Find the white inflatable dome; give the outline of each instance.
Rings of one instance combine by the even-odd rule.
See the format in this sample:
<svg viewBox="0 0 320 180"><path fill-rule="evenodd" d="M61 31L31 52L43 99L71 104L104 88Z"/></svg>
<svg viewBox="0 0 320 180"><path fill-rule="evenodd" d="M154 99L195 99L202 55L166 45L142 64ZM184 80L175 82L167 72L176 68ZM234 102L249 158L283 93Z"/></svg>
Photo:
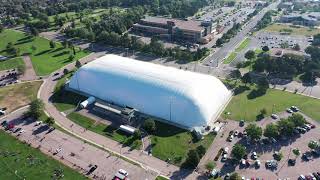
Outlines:
<svg viewBox="0 0 320 180"><path fill-rule="evenodd" d="M201 126L206 126L211 121L217 119L231 96L231 93L220 80L212 76L181 70L174 68L131 59L114 55L106 55L83 66L74 74L69 83L69 88L86 94L108 102L112 102L121 106L128 106L134 108L143 113L163 119L171 123L187 128L191 128Z"/></svg>

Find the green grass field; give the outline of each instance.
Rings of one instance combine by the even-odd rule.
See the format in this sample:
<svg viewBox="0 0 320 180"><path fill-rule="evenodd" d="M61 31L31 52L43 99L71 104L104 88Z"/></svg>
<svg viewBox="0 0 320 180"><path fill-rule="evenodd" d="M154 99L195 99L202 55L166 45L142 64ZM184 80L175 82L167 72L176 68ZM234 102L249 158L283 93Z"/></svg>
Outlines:
<svg viewBox="0 0 320 180"><path fill-rule="evenodd" d="M37 149L35 149L21 142L15 138L0 130L0 168L0 179L7 180L12 179L21 179L44 180L50 180L54 179L54 170L62 170L64 176L63 179L68 180L78 179L76 180L88 179L77 172L46 155L41 152Z"/></svg>
<svg viewBox="0 0 320 180"><path fill-rule="evenodd" d="M299 107L303 113L320 122L320 110L319 112L320 104L320 100L292 93L279 90L272 89L268 89L265 95L251 99L252 98L248 98L249 93L250 95L251 90L247 90L233 97L233 98L226 108L224 112L230 112L230 115L223 114L222 117L235 120L239 120L243 119L247 121L255 121L260 113L260 110L264 108L267 110L267 116L271 115L274 111L274 113L285 111L289 106L295 105Z"/></svg>
<svg viewBox="0 0 320 180"><path fill-rule="evenodd" d="M51 49L49 45L49 40L39 37L31 37L22 32L10 30L6 30L0 34L0 54L7 55L5 51L6 46L8 42L13 42L14 46L20 49L20 54L29 53L31 54L32 63L37 75L47 75L56 70L72 62L68 58L72 51L71 49L64 49L60 43L56 43L56 48ZM76 55L73 61L82 58L90 53L86 51L79 51L78 49ZM36 47L36 49L32 51L32 46Z"/></svg>
<svg viewBox="0 0 320 180"><path fill-rule="evenodd" d="M207 135L203 140L197 141L193 138L192 134L188 131L183 129L157 121L156 121L156 132L152 136L151 140L153 145L152 151L152 155L160 159L164 160L171 159L171 163L179 166L185 161L188 151L195 148L200 145L203 145L206 149L210 146L216 136L212 134Z"/></svg>
<svg viewBox="0 0 320 180"><path fill-rule="evenodd" d="M225 64L229 64L230 63L236 58L237 54L236 52L231 52L227 58L222 62Z"/></svg>
<svg viewBox="0 0 320 180"><path fill-rule="evenodd" d="M119 130L111 126L106 125L95 121L89 118L78 113L72 112L74 113L71 113L67 116L70 120L79 125L89 130L107 137L123 144L125 144L133 148L134 149L139 149L141 144L140 145L141 141L138 143L139 147L136 147L134 142L131 142L132 138L132 136L129 136L125 134Z"/></svg>
<svg viewBox="0 0 320 180"><path fill-rule="evenodd" d="M237 47L235 51L238 52L239 52L245 49L250 43L251 39L247 38L246 39L242 41L238 47Z"/></svg>
<svg viewBox="0 0 320 180"><path fill-rule="evenodd" d="M283 24L279 24L275 23L273 24L272 24L263 29L262 30L262 31L275 32L289 32L290 34L297 35L314 36L312 35L318 34L320 33L320 29L310 28L304 27L300 27Z"/></svg>
<svg viewBox="0 0 320 180"><path fill-rule="evenodd" d="M161 176L157 176L156 179L157 180L170 180L166 178Z"/></svg>
<svg viewBox="0 0 320 180"><path fill-rule="evenodd" d="M25 65L21 57L16 57L18 58L12 58L4 61L0 61L0 71L5 70L16 68L18 68L20 66L25 67Z"/></svg>

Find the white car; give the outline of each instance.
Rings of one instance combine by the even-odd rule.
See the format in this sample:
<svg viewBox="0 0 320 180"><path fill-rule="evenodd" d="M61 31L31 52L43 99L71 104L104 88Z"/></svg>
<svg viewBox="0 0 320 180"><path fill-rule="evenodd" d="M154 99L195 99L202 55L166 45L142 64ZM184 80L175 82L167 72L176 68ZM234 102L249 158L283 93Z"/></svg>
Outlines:
<svg viewBox="0 0 320 180"><path fill-rule="evenodd" d="M62 148L57 148L55 152L55 154L57 154L62 151Z"/></svg>
<svg viewBox="0 0 320 180"><path fill-rule="evenodd" d="M225 154L228 154L229 150L228 146L227 148L226 146L223 150Z"/></svg>
<svg viewBox="0 0 320 180"><path fill-rule="evenodd" d="M227 154L223 154L221 161L224 162L227 160Z"/></svg>
<svg viewBox="0 0 320 180"><path fill-rule="evenodd" d="M255 159L253 160L257 159L257 154L258 153L254 152L252 154L252 159Z"/></svg>
<svg viewBox="0 0 320 180"><path fill-rule="evenodd" d="M42 124L42 121L36 121L35 126L38 126Z"/></svg>
<svg viewBox="0 0 320 180"><path fill-rule="evenodd" d="M125 170L121 169L119 169L118 172L123 175L127 177L129 175Z"/></svg>
<svg viewBox="0 0 320 180"><path fill-rule="evenodd" d="M21 134L25 132L26 131L22 129L22 130L19 131L19 134Z"/></svg>
<svg viewBox="0 0 320 180"><path fill-rule="evenodd" d="M278 115L274 114L273 114L270 116L274 119L278 119L279 118Z"/></svg>

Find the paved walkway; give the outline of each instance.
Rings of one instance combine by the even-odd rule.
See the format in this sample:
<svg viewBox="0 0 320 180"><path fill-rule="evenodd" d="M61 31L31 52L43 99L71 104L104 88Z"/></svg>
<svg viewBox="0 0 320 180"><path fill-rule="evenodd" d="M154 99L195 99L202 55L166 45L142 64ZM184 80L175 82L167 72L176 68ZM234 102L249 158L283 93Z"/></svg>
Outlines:
<svg viewBox="0 0 320 180"><path fill-rule="evenodd" d="M20 79L23 81L27 81L36 80L37 78L37 76L32 64L30 56L26 55L24 57L23 55L23 60L25 64L25 71L24 73Z"/></svg>
<svg viewBox="0 0 320 180"><path fill-rule="evenodd" d="M107 152L97 148L79 139L58 130L56 130L46 135L48 128L44 126L35 126L35 122L31 119L28 120L20 118L27 109L28 108L22 108L17 111L2 119L13 122L18 127L20 127L26 131L17 139L24 141L30 144L35 148L39 148L42 152L67 165L83 174L86 174L90 168L89 165L96 165L99 167L88 177L95 179L112 179L115 173L120 169L125 169L129 174L129 178L133 180L143 180L147 179L149 180L154 179L158 175L153 171L148 171L136 165L134 165L122 159ZM58 154L54 154L55 150L59 148L63 149ZM16 136L13 133L11 135Z"/></svg>
<svg viewBox="0 0 320 180"><path fill-rule="evenodd" d="M39 97L44 101L45 105L46 112L68 131L69 131L86 140L93 142L106 148L109 150L114 152L139 163L146 169L150 169L165 176L171 177L175 179L196 179L198 175L187 170L180 170L180 168L176 166L168 164L160 159L147 155L141 151L136 150L132 150L128 147L123 147L123 145L117 142L107 138L103 136L90 131L87 131L83 128L74 123L63 115L61 112L59 112L49 100L52 95L57 81L50 75L45 81L39 91ZM101 55L94 53L80 60L81 64L94 60ZM72 62L74 63L69 64L60 70L65 68L70 70L74 68L76 62Z"/></svg>

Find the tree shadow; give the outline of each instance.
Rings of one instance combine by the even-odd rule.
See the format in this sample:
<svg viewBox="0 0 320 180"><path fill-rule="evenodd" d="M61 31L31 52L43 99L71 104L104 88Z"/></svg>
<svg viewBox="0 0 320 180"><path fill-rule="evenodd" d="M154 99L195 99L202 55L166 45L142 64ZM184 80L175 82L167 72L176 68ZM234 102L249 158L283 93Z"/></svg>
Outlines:
<svg viewBox="0 0 320 180"><path fill-rule="evenodd" d="M260 89L255 89L250 92L247 96L248 99L256 99L254 98L260 97L266 94L267 89L259 88Z"/></svg>
<svg viewBox="0 0 320 180"><path fill-rule="evenodd" d="M60 47L58 48L53 50L49 53L54 53L59 51L65 48L61 47Z"/></svg>
<svg viewBox="0 0 320 180"><path fill-rule="evenodd" d="M57 57L65 55L71 53L68 51L64 51L62 52L61 52L57 54L53 55L53 57Z"/></svg>
<svg viewBox="0 0 320 180"><path fill-rule="evenodd" d="M31 133L33 134L31 135L36 135L46 131L50 128L48 127L50 126L44 125L39 127Z"/></svg>
<svg viewBox="0 0 320 180"><path fill-rule="evenodd" d="M234 89L234 94L237 95L242 93L248 90L250 90L250 88L246 86L241 85L237 87Z"/></svg>
<svg viewBox="0 0 320 180"><path fill-rule="evenodd" d="M27 39L29 40L20 41L15 43L14 45L19 45L31 42L34 40L32 39Z"/></svg>
<svg viewBox="0 0 320 180"><path fill-rule="evenodd" d="M28 40L33 39L33 37L29 35L25 36L25 37L18 40L16 41L24 41Z"/></svg>
<svg viewBox="0 0 320 180"><path fill-rule="evenodd" d="M36 54L35 55L35 56L39 56L47 53L51 51L51 49L46 49L48 50L44 50Z"/></svg>

